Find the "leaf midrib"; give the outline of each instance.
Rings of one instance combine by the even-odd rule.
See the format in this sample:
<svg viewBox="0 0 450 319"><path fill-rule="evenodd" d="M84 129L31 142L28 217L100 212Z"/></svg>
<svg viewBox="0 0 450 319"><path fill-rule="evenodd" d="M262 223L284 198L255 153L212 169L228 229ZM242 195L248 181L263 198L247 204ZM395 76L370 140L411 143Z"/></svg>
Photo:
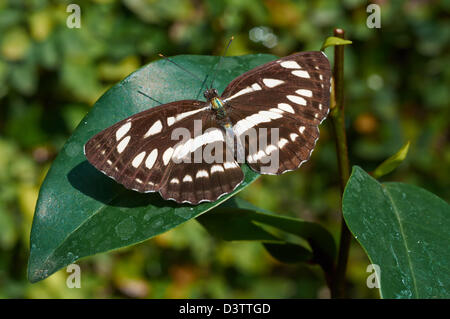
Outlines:
<svg viewBox="0 0 450 319"><path fill-rule="evenodd" d="M419 299L419 292L418 294L416 279L413 264L410 257L408 244L406 238L406 234L403 228L403 227L399 210L396 205L388 189L388 188L383 186L386 194L392 206L399 225L400 231L403 241L405 249L405 253L407 257L407 261L411 274L411 276L413 280L413 284L417 299L418 297Z"/></svg>

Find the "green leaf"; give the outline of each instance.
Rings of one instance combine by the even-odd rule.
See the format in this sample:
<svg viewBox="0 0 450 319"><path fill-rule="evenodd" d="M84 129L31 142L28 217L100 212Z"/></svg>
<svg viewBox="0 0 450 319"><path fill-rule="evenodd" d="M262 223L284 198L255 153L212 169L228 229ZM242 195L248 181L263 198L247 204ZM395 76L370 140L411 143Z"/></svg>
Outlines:
<svg viewBox="0 0 450 319"><path fill-rule="evenodd" d="M201 83L182 70L166 60L159 60L138 70L113 87L100 98L66 143L51 167L41 188L36 208L31 235L31 250L29 260L28 277L31 282L42 280L61 268L83 257L137 243L157 235L177 226L203 213L225 201L255 180L259 175L243 165L245 180L234 192L213 203L204 203L196 206L176 204L172 201L165 201L157 194L142 194L126 189L91 166L83 154L83 146L94 134L131 115L155 106L155 102L138 93L138 89L144 91L155 99L164 103L184 99L192 99L202 93L200 89ZM275 59L272 55L257 54L238 57L225 57L215 82L216 87L221 93L229 82L239 75L259 65ZM177 56L172 60L202 78L209 74L220 57L204 56Z"/></svg>
<svg viewBox="0 0 450 319"><path fill-rule="evenodd" d="M352 44L352 41L343 39L342 38L331 36L333 37L328 37L324 42L321 48L321 52L322 51L328 47L332 46L343 45Z"/></svg>
<svg viewBox="0 0 450 319"><path fill-rule="evenodd" d="M391 172L396 168L403 162L406 157L408 153L410 142L409 144L409 140L398 152L387 159L382 163L374 170L373 175L375 178L379 178Z"/></svg>
<svg viewBox="0 0 450 319"><path fill-rule="evenodd" d="M433 194L416 186L400 183L387 183L381 184L360 168L355 166L344 193L343 200L343 209L344 217L349 228L366 251L372 263L380 266L380 293L383 298L450 298L450 256L449 252L450 242L450 207L446 202Z"/></svg>
<svg viewBox="0 0 450 319"><path fill-rule="evenodd" d="M286 244L279 236L268 231L265 226L271 227L283 232L295 235L307 241L311 247L314 254L314 260L328 270L331 266L336 253L336 249L333 237L325 228L316 223L304 221L300 219L283 216L272 213L256 207L239 198L233 198L207 214L198 217L197 220L214 236L224 240L232 241L247 240L262 241L263 243Z"/></svg>

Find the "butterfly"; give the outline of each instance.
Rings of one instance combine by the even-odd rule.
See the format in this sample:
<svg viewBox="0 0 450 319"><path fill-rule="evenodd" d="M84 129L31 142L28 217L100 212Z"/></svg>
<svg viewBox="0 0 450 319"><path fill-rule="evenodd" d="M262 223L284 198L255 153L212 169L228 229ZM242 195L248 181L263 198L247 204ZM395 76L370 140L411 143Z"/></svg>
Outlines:
<svg viewBox="0 0 450 319"><path fill-rule="evenodd" d="M164 199L184 203L195 204L214 201L231 192L243 182L244 174L240 166L244 162L253 170L262 174L281 174L296 169L309 158L319 137L319 126L329 112L331 74L329 61L322 51L296 53L259 66L237 77L229 84L221 95L212 86L204 91L206 101L194 100L181 100L157 106L136 114L117 123L95 135L85 144L84 151L87 160L96 168L127 188L140 192L159 192ZM272 158L276 159L276 165L266 165Z"/></svg>

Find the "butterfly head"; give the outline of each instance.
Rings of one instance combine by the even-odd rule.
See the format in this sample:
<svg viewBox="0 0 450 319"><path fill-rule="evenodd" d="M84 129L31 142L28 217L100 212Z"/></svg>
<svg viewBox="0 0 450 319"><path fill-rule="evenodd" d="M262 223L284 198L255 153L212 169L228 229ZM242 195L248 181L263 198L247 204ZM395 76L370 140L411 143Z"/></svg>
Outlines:
<svg viewBox="0 0 450 319"><path fill-rule="evenodd" d="M218 97L218 91L216 89L212 88L211 89L207 89L204 93L204 97L209 101L210 101L215 98Z"/></svg>

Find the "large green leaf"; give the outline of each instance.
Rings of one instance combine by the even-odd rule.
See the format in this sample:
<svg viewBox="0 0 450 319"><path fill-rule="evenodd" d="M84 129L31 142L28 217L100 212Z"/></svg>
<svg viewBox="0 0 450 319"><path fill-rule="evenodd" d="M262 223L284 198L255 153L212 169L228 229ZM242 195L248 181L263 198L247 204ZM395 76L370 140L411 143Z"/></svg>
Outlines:
<svg viewBox="0 0 450 319"><path fill-rule="evenodd" d="M367 253L372 263L380 266L380 288L381 296L385 298L450 298L450 207L446 202L433 194L418 187L401 183L387 183L381 184L358 167L354 167L352 174L344 192L343 203L343 209L344 217L350 229Z"/></svg>
<svg viewBox="0 0 450 319"><path fill-rule="evenodd" d="M31 282L42 280L56 271L82 257L137 243L164 232L214 207L224 201L256 179L259 176L244 165L245 180L234 192L213 203L204 203L197 206L179 205L171 201L165 201L157 194L142 194L126 189L98 171L89 164L83 154L83 146L90 137L105 128L124 118L158 104L138 93L138 89L145 92L155 99L164 103L184 99L194 99L198 94L202 83L166 60L159 60L140 69L113 87L100 98L64 146L49 171L40 191L35 213L31 235L31 249L29 261L28 276ZM221 92L233 78L257 66L277 58L274 56L261 54L225 58L215 81L215 87ZM178 56L173 58L175 62L202 78L209 74L218 60L218 57L206 56Z"/></svg>
<svg viewBox="0 0 450 319"><path fill-rule="evenodd" d="M261 241L273 256L281 261L288 262L310 261L318 263L327 271L331 271L332 264L336 253L334 240L330 233L319 224L298 219L275 214L256 207L241 199L234 198L217 207L209 213L200 216L196 219L212 234L221 239L229 241L237 241L246 240ZM307 241L312 251L302 247L293 242L286 241L281 237L282 233L288 233ZM277 254L272 254L276 247L280 248ZM289 251L293 254L292 258L286 258Z"/></svg>

